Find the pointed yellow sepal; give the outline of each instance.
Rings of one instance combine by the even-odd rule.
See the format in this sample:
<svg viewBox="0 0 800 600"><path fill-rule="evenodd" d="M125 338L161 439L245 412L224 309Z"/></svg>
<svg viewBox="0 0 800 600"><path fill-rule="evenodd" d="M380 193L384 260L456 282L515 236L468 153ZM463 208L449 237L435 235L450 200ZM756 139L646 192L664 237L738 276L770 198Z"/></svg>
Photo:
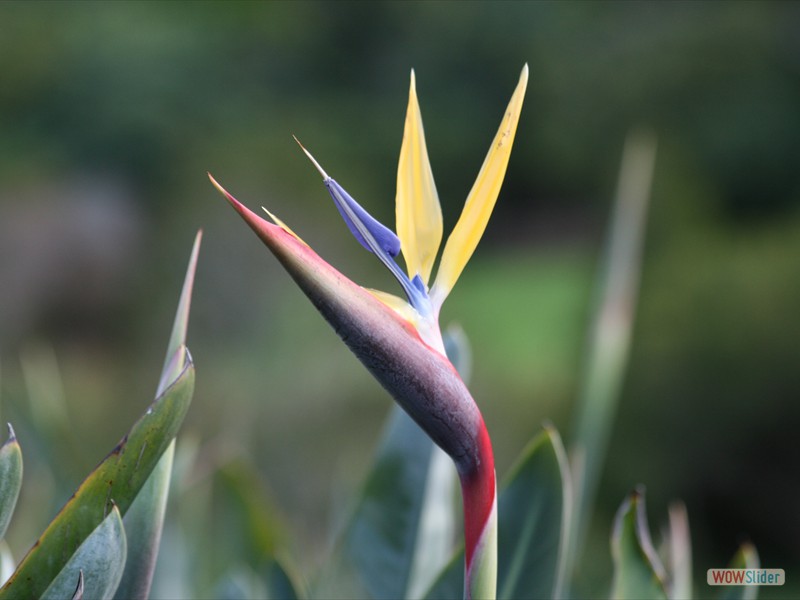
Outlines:
<svg viewBox="0 0 800 600"><path fill-rule="evenodd" d="M266 208L262 206L262 210L267 214L274 223L287 233L289 234L307 247L309 245L287 225L280 219L270 211ZM219 188L219 186L212 178L212 182Z"/></svg>
<svg viewBox="0 0 800 600"><path fill-rule="evenodd" d="M485 229L492 212L504 178L522 106L528 79L528 68L527 63L523 69L518 83L493 142L475 182L468 196L461 215L445 246L435 282L431 290L431 298L434 306L437 310L451 290L476 247Z"/></svg>
<svg viewBox="0 0 800 600"><path fill-rule="evenodd" d="M410 84L409 98L397 174L396 215L397 234L401 241L401 246L410 280L419 274L426 284L429 280L433 264L440 246L442 235L442 214L427 151L421 115L416 93L415 76L412 69Z"/></svg>

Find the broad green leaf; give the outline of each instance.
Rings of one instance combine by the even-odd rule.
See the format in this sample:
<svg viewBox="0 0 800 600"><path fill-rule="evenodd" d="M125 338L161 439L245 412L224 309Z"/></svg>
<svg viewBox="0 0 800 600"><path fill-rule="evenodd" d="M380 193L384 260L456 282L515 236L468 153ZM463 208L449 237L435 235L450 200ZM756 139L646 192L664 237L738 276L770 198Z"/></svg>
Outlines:
<svg viewBox="0 0 800 600"><path fill-rule="evenodd" d="M112 598L122 576L125 564L127 548L124 529L120 512L116 506L112 505L108 515L83 542L69 559L41 596L42 600L60 600L73 597L80 589L79 580L83 574L83 594L92 599L108 599Z"/></svg>
<svg viewBox="0 0 800 600"><path fill-rule="evenodd" d="M755 547L751 544L745 543L739 549L730 562L727 568L736 569L756 569L760 568L760 562L758 554ZM716 597L720 600L756 600L758 593L758 586L728 586L720 589L720 594Z"/></svg>
<svg viewBox="0 0 800 600"><path fill-rule="evenodd" d="M665 584L666 575L651 542L646 516L643 491L636 490L625 500L616 515L611 540L611 546L614 569L611 598L620 600L667 599Z"/></svg>
<svg viewBox="0 0 800 600"><path fill-rule="evenodd" d="M174 440L162 455L150 476L134 500L124 518L125 529L128 533L127 540L129 556L122 579L114 597L120 600L148 597L158 554L167 500L175 447Z"/></svg>
<svg viewBox="0 0 800 600"><path fill-rule="evenodd" d="M122 580L115 597L122 600L130 598L147 598L149 594L158 553L171 476L175 445L174 439L158 462L147 481L138 494L124 518L127 535L129 557ZM194 279L202 234L198 231L193 245L159 383L157 394L163 393L165 386L177 377L177 365L170 359L180 347L185 345Z"/></svg>
<svg viewBox="0 0 800 600"><path fill-rule="evenodd" d="M543 598L559 597L563 582L565 564L564 559L571 507L571 491L566 454L559 435L553 427L547 427L530 443L508 477L499 499L499 548L498 599L513 599L522 597Z"/></svg>
<svg viewBox="0 0 800 600"><path fill-rule="evenodd" d="M266 487L263 483L255 466L248 460L241 458L230 461L218 468L216 475L218 486L214 491L218 502L227 501L226 505L235 516L235 524L242 537L236 541L247 557L252 557L251 563L254 568L261 565L264 560L273 557L284 535L284 527L278 516L278 511ZM225 531L217 531L218 535L224 535Z"/></svg>
<svg viewBox="0 0 800 600"><path fill-rule="evenodd" d="M224 598L228 600L248 600L252 599L275 600L298 600L303 597L298 594L298 586L293 578L279 561L273 559L256 571L245 565L238 564L219 578L213 587L211 596L215 598Z"/></svg>
<svg viewBox="0 0 800 600"><path fill-rule="evenodd" d="M21 487L23 470L22 453L12 427L9 423L9 436L5 443L0 447L0 541L4 538L7 529L12 517L17 501Z"/></svg>
<svg viewBox="0 0 800 600"><path fill-rule="evenodd" d="M498 503L499 526L498 567L498 599L531 598L551 598L559 596L565 573L564 553L568 530L568 518L571 500L566 455L558 433L548 426L530 442L510 472L501 490ZM425 596L430 599L461 598L463 594L464 561L462 549L451 561Z"/></svg>
<svg viewBox="0 0 800 600"><path fill-rule="evenodd" d="M281 560L273 559L267 567L265 577L265 584L267 596L270 600L300 600L303 596L298 592L301 588L297 581L297 578L286 567Z"/></svg>
<svg viewBox="0 0 800 600"><path fill-rule="evenodd" d="M179 375L151 405L145 413L106 458L84 481L24 558L11 578L0 591L0 599L38 598L63 568L69 558L104 519L115 503L121 514L125 514L160 458L175 436L188 410L194 386L194 368L187 349L181 345L170 359L170 366L180 365Z"/></svg>
<svg viewBox="0 0 800 600"><path fill-rule="evenodd" d="M319 589L320 594L359 593L375 598L400 599L418 595L427 588L436 573L450 555L453 535L452 511L454 476L450 462L419 427L399 407L394 407L373 468L369 474L353 515L343 535L340 562L335 568L340 573L355 577L355 581L345 582L351 589L345 589L341 580L333 581L334 589Z"/></svg>

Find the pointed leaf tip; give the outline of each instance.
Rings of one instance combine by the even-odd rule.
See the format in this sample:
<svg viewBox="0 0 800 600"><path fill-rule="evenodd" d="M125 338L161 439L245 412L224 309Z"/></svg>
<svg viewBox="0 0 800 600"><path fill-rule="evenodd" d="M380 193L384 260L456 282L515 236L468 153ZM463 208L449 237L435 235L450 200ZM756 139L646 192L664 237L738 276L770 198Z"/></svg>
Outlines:
<svg viewBox="0 0 800 600"><path fill-rule="evenodd" d="M235 205L240 203L236 199L231 196L211 174L210 172L207 172L207 176L212 184L228 201Z"/></svg>
<svg viewBox="0 0 800 600"><path fill-rule="evenodd" d="M84 579L83 570L80 568L77 585L72 597L72 600L83 600L84 594Z"/></svg>
<svg viewBox="0 0 800 600"><path fill-rule="evenodd" d="M638 486L625 500L615 516L611 538L611 547L614 570L611 597L620 600L639 598L658 598L666 600L667 596L665 587L666 573L651 541L644 503L644 488Z"/></svg>

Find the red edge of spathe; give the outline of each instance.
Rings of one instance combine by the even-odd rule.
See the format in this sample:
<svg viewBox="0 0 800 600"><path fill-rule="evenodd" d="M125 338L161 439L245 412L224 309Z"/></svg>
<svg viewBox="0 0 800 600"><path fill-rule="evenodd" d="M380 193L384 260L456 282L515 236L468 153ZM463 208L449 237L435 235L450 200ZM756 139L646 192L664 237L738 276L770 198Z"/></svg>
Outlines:
<svg viewBox="0 0 800 600"><path fill-rule="evenodd" d="M461 476L461 484L463 489L466 569L468 575L473 563L474 555L493 511L496 494L496 479L492 446L488 431L481 419L481 427L479 435L480 453L482 460L475 472L465 474Z"/></svg>

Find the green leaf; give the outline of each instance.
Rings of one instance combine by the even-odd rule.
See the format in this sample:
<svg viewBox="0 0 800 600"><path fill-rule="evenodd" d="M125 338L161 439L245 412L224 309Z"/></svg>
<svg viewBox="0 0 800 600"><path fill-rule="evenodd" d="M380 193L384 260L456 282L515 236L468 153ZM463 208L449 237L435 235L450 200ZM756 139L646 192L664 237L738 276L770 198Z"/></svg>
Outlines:
<svg viewBox="0 0 800 600"><path fill-rule="evenodd" d="M636 490L625 500L616 515L611 540L611 546L614 569L611 598L620 600L667 599L665 587L666 574L653 547L648 528L644 503L644 491Z"/></svg>
<svg viewBox="0 0 800 600"><path fill-rule="evenodd" d="M592 510L605 459L627 366L637 303L647 213L656 152L656 141L652 134L642 131L632 131L625 142L613 210L600 272L597 294L592 313L592 324L588 335L582 387L578 395L570 447L571 470L574 484L575 507L567 553L568 577L574 573L592 516Z"/></svg>
<svg viewBox="0 0 800 600"><path fill-rule="evenodd" d="M175 448L174 440L162 455L150 476L134 500L124 518L125 529L128 533L127 540L129 558L120 584L114 597L120 600L148 597L156 564L163 525Z"/></svg>
<svg viewBox="0 0 800 600"><path fill-rule="evenodd" d="M428 600L460 600L464 595L465 562L463 542L461 547L455 554L440 573L435 582L425 595L424 598Z"/></svg>
<svg viewBox="0 0 800 600"><path fill-rule="evenodd" d="M182 366L174 362L173 358L181 347L185 346L194 280L198 258L200 243L202 239L202 231L198 231L194 241L174 321L156 396L161 395L168 385L178 377Z"/></svg>
<svg viewBox="0 0 800 600"><path fill-rule="evenodd" d="M456 494L456 474L450 458L436 446L401 408L393 406L377 455L353 514L342 536L342 547L334 558L336 563L323 578L316 593L368 596L376 598L419 598L433 583L451 556L456 532L454 501ZM471 351L467 337L460 327L451 325L442 335L447 354L464 381L468 380L471 367Z"/></svg>
<svg viewBox="0 0 800 600"><path fill-rule="evenodd" d="M180 346L169 361L171 369L181 365L178 376L152 404L129 432L93 472L89 475L51 523L20 564L12 577L0 591L0 599L15 598L38 598L65 565L68 559L107 515L113 502L117 505L121 514L125 514L160 458L175 436L188 410L194 386L194 368L186 346Z"/></svg>
<svg viewBox="0 0 800 600"><path fill-rule="evenodd" d="M129 559L121 582L115 597L122 600L130 598L148 598L151 586L160 542L170 483L175 447L174 439L160 459L124 517L127 534ZM181 346L185 345L194 279L202 233L197 232L191 253L159 383L157 394L162 394L166 386L178 376L177 366L171 359Z"/></svg>
<svg viewBox="0 0 800 600"><path fill-rule="evenodd" d="M451 554L455 526L452 517L455 477L451 461L401 409L394 407L377 454L376 462L369 474L353 515L343 535L342 545L333 568L340 577L324 579L318 591L321 595L340 594L395 599L418 596L430 585L435 575Z"/></svg>
<svg viewBox="0 0 800 600"><path fill-rule="evenodd" d="M80 595L80 580L82 575L85 596L95 599L107 599L112 598L122 576L125 564L127 548L124 529L120 512L113 504L108 515L85 540L78 548L41 596L42 600L60 600Z"/></svg>
<svg viewBox="0 0 800 600"><path fill-rule="evenodd" d="M7 440L0 448L0 541L4 538L15 508L21 487L23 470L22 452L12 427L9 423L9 436Z"/></svg>
<svg viewBox="0 0 800 600"><path fill-rule="evenodd" d="M215 476L215 485L212 493L216 504L225 510L226 516L213 525L213 534L219 538L217 544L230 557L237 561L249 563L252 568L260 570L264 562L272 559L285 536L285 526L269 490L261 478L258 469L244 457L237 457L218 467Z"/></svg>
<svg viewBox="0 0 800 600"><path fill-rule="evenodd" d="M670 505L668 514L669 518L668 534L665 540L667 559L671 576L671 584L669 588L669 597L678 600L692 598L692 568L690 532L687 511L685 505L681 502L677 502Z"/></svg>
<svg viewBox="0 0 800 600"><path fill-rule="evenodd" d="M739 549L730 562L727 568L738 569L758 569L760 565L759 557L755 547L751 544L745 542ZM719 600L756 600L758 593L758 586L729 586L722 588L718 596Z"/></svg>
<svg viewBox="0 0 800 600"><path fill-rule="evenodd" d="M277 559L273 559L266 570L265 581L267 596L270 600L299 600L303 596L297 592L301 589L296 579L281 561Z"/></svg>
<svg viewBox="0 0 800 600"><path fill-rule="evenodd" d="M498 599L511 599L525 597L542 598L559 597L565 573L564 554L566 549L571 501L570 479L566 454L558 432L551 426L547 426L526 448L516 466L512 469L499 499L499 546Z"/></svg>
<svg viewBox="0 0 800 600"><path fill-rule="evenodd" d="M498 502L498 599L559 597L565 572L565 555L571 497L570 484L566 455L559 435L553 428L547 427L529 443L512 469L501 490ZM461 598L463 594L464 562L463 548L446 567L425 597L430 599L449 598Z"/></svg>

